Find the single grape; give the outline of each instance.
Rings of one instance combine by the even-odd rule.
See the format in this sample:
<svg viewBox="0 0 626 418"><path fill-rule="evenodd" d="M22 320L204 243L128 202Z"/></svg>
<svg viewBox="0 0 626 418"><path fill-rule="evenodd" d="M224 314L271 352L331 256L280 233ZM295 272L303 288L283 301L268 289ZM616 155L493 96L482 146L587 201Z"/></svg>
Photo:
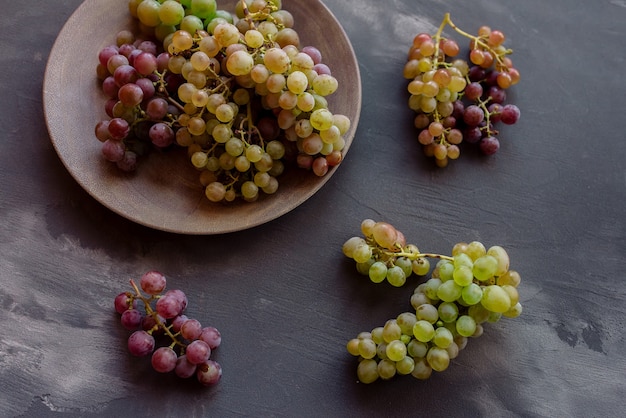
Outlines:
<svg viewBox="0 0 626 418"><path fill-rule="evenodd" d="M142 313L136 309L130 309L123 312L121 316L121 323L126 329L131 330L137 330L141 325L143 317Z"/></svg>
<svg viewBox="0 0 626 418"><path fill-rule="evenodd" d="M213 350L220 346L222 338L219 330L214 327L211 326L202 328L201 335L197 338L207 343L212 350Z"/></svg>
<svg viewBox="0 0 626 418"><path fill-rule="evenodd" d="M373 359L365 359L360 361L357 368L357 377L360 382L367 384L372 383L379 378L378 367L378 363Z"/></svg>
<svg viewBox="0 0 626 418"><path fill-rule="evenodd" d="M186 358L186 355L178 356L174 370L175 374L179 377L184 378L188 378L195 375L197 370L198 365L190 363Z"/></svg>
<svg viewBox="0 0 626 418"><path fill-rule="evenodd" d="M155 343L154 337L143 330L139 330L132 333L128 340L128 349L132 355L137 356L146 356L154 351Z"/></svg>
<svg viewBox="0 0 626 418"><path fill-rule="evenodd" d="M156 295L162 293L166 286L166 280L165 276L161 273L157 271L148 271L141 276L140 281L140 285L143 291L151 295Z"/></svg>
<svg viewBox="0 0 626 418"><path fill-rule="evenodd" d="M207 360L207 361L197 366L196 376L199 382L206 386L209 386L217 384L221 378L222 374L222 369L221 365L217 362L213 360Z"/></svg>
<svg viewBox="0 0 626 418"><path fill-rule="evenodd" d="M118 314L123 314L127 310L131 308L134 309L137 307L137 301L132 297L130 293L126 292L122 292L117 295L114 299L114 305L115 309Z"/></svg>
<svg viewBox="0 0 626 418"><path fill-rule="evenodd" d="M174 370L177 364L177 355L173 349L169 347L160 347L155 350L152 355L151 360L151 364L155 371L162 373L166 373Z"/></svg>

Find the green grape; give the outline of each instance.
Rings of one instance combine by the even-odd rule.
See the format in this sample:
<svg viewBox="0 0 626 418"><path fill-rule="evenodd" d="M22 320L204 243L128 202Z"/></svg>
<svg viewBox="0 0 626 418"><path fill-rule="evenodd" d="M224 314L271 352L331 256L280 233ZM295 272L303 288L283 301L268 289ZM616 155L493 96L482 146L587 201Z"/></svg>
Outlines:
<svg viewBox="0 0 626 418"><path fill-rule="evenodd" d="M438 301L439 299L437 295L437 291L442 282L440 279L436 278L432 278L428 280L427 279L424 289L424 294L430 299L434 301Z"/></svg>
<svg viewBox="0 0 626 418"><path fill-rule="evenodd" d="M361 222L360 227L361 231L365 237L374 235L373 234L373 227L374 227L376 223L374 220L370 219L365 219Z"/></svg>
<svg viewBox="0 0 626 418"><path fill-rule="evenodd" d="M488 280L494 276L497 270L498 266L498 262L496 258L490 255L483 255L475 260L472 271L477 280L482 281Z"/></svg>
<svg viewBox="0 0 626 418"><path fill-rule="evenodd" d="M348 353L354 356L358 356L360 355L359 348L359 341L361 341L357 338L352 338L354 339L349 340L346 346Z"/></svg>
<svg viewBox="0 0 626 418"><path fill-rule="evenodd" d="M262 46L264 42L264 38L262 33L254 29L250 29L244 34L245 42L249 48L258 48Z"/></svg>
<svg viewBox="0 0 626 418"><path fill-rule="evenodd" d="M521 278L518 272L513 270L510 270L505 273L497 278L497 284L501 286L506 285L510 285L514 287L518 287L521 281Z"/></svg>
<svg viewBox="0 0 626 418"><path fill-rule="evenodd" d="M501 287L497 285L486 286L483 290L483 296L481 300L481 304L488 310L492 312L498 313L502 313L508 311L511 307L511 300L508 293Z"/></svg>
<svg viewBox="0 0 626 418"><path fill-rule="evenodd" d="M426 356L428 349L428 344L419 341L415 339L412 339L407 346L407 354L414 358L421 358Z"/></svg>
<svg viewBox="0 0 626 418"><path fill-rule="evenodd" d="M408 375L412 373L414 369L415 366L415 362L413 358L409 356L405 356L405 357L401 359L402 360L396 362L396 369L398 374L403 375Z"/></svg>
<svg viewBox="0 0 626 418"><path fill-rule="evenodd" d="M453 359L457 357L459 353L460 350L457 344L453 341L452 341L450 345L446 348L446 350L448 353L450 359Z"/></svg>
<svg viewBox="0 0 626 418"><path fill-rule="evenodd" d="M319 131L329 129L332 125L333 119L333 115L329 110L325 108L314 110L311 114L309 119L313 127Z"/></svg>
<svg viewBox="0 0 626 418"><path fill-rule="evenodd" d="M415 274L419 276L423 276L427 274L430 270L430 263L428 259L420 257L415 260L412 261L412 269Z"/></svg>
<svg viewBox="0 0 626 418"><path fill-rule="evenodd" d="M450 346L453 341L453 335L451 331L445 327L438 327L435 331L432 341L436 346L444 349Z"/></svg>
<svg viewBox="0 0 626 418"><path fill-rule="evenodd" d="M508 318L515 318L521 315L522 311L522 305L518 302L513 306L506 312L502 313L502 315Z"/></svg>
<svg viewBox="0 0 626 418"><path fill-rule="evenodd" d="M468 244L464 242L461 242L454 245L453 248L451 252L453 257L455 257L458 255L463 254L467 254Z"/></svg>
<svg viewBox="0 0 626 418"><path fill-rule="evenodd" d="M304 93L306 91L308 84L308 80L307 75L300 71L293 71L288 75L287 80L287 88L293 93L297 95Z"/></svg>
<svg viewBox="0 0 626 418"><path fill-rule="evenodd" d="M373 359L365 359L360 361L357 368L357 377L360 382L367 384L372 383L379 378L378 369L378 363Z"/></svg>
<svg viewBox="0 0 626 418"><path fill-rule="evenodd" d="M417 340L423 342L427 342L431 341L434 335L435 331L433 325L429 322L425 320L418 320L415 324L413 330L413 334Z"/></svg>
<svg viewBox="0 0 626 418"><path fill-rule="evenodd" d="M437 347L431 347L428 352L426 359L428 363L432 368L433 370L441 372L448 368L450 360L448 353L445 349Z"/></svg>
<svg viewBox="0 0 626 418"><path fill-rule="evenodd" d="M463 336L468 337L473 335L476 329L476 322L472 316L466 315L461 315L457 320L456 325L456 329L459 335Z"/></svg>
<svg viewBox="0 0 626 418"><path fill-rule="evenodd" d="M136 12L137 13L137 17L141 23L149 27L154 27L158 26L161 22L159 16L159 10L161 6L159 2L155 0L145 0L138 4Z"/></svg>
<svg viewBox="0 0 626 418"><path fill-rule="evenodd" d="M460 351L461 350L462 350L467 346L468 340L469 342L468 337L465 337L457 334L454 339L454 341L457 345ZM481 325L477 325L477 327L479 326Z"/></svg>
<svg viewBox="0 0 626 418"><path fill-rule="evenodd" d="M387 343L383 341L383 342L377 345L376 356L377 354L378 359L386 359L387 357L386 349L387 347Z"/></svg>
<svg viewBox="0 0 626 418"><path fill-rule="evenodd" d="M400 340L395 340L388 343L386 349L386 354L388 359L395 362L402 360L407 354L407 349L405 344Z"/></svg>
<svg viewBox="0 0 626 418"><path fill-rule="evenodd" d="M491 312L487 320L487 322L494 323L499 321L503 315L502 313L495 312Z"/></svg>
<svg viewBox="0 0 626 418"><path fill-rule="evenodd" d="M383 327L375 327L371 332L371 337L373 341L377 344L380 344L384 342L383 333Z"/></svg>
<svg viewBox="0 0 626 418"><path fill-rule="evenodd" d="M368 274L371 281L375 283L380 283L386 279L388 270L386 264L380 261L375 261L370 267Z"/></svg>
<svg viewBox="0 0 626 418"><path fill-rule="evenodd" d="M387 270L387 280L391 285L396 287L400 287L404 285L406 281L406 276L402 268L398 266L393 266Z"/></svg>
<svg viewBox="0 0 626 418"><path fill-rule="evenodd" d="M194 15L187 15L182 18L180 25L180 30L183 30L189 33L193 34L200 30L204 30L204 24L202 20L198 17Z"/></svg>
<svg viewBox="0 0 626 418"><path fill-rule="evenodd" d="M432 324L436 323L439 318L438 309L434 305L430 304L423 304L416 309L416 320L424 320Z"/></svg>
<svg viewBox="0 0 626 418"><path fill-rule="evenodd" d="M497 259L498 265L495 275L500 276L507 272L509 268L510 260L508 254L504 248L500 246L491 246L487 251L487 255L490 255Z"/></svg>
<svg viewBox="0 0 626 418"><path fill-rule="evenodd" d="M472 283L474 278L471 266L464 265L460 265L454 269L453 276L454 282L460 286L465 287Z"/></svg>
<svg viewBox="0 0 626 418"><path fill-rule="evenodd" d="M417 292L412 295L410 300L411 306L415 309L424 304L431 304L432 302L425 294L421 292Z"/></svg>
<svg viewBox="0 0 626 418"><path fill-rule="evenodd" d="M342 251L345 256L349 258L353 258L354 250L355 250L357 246L361 245L366 244L366 242L363 238L359 237L352 237L349 239L344 243L342 247Z"/></svg>
<svg viewBox="0 0 626 418"><path fill-rule="evenodd" d="M245 146L243 141L240 139L235 137L231 137L226 143L225 145L225 149L228 154L234 157L236 157L242 154Z"/></svg>
<svg viewBox="0 0 626 418"><path fill-rule="evenodd" d="M226 66L228 70L232 75L237 76L241 76L249 74L255 64L253 57L246 51L242 50L233 52L227 59L226 62Z"/></svg>
<svg viewBox="0 0 626 418"><path fill-rule="evenodd" d="M463 288L457 284L454 280L450 280L443 283L438 287L437 292L437 297L441 300L445 302L452 302L460 298Z"/></svg>
<svg viewBox="0 0 626 418"><path fill-rule="evenodd" d="M454 266L453 263L448 260L440 260L437 264L437 268L440 279L444 282L448 281L453 279Z"/></svg>
<svg viewBox="0 0 626 418"><path fill-rule="evenodd" d="M191 0L190 6L191 14L195 15L202 19L210 19L214 17L216 13L217 9L217 5L215 0Z"/></svg>
<svg viewBox="0 0 626 418"><path fill-rule="evenodd" d="M384 341L388 343L392 341L399 340L402 334L402 331L396 320L392 319L393 320L388 320L385 324L383 328L383 332L382 334Z"/></svg>
<svg viewBox="0 0 626 418"><path fill-rule="evenodd" d="M458 317L459 311L458 307L455 303L451 302L443 302L439 304L438 309L439 318L446 323L450 323L456 321L457 317Z"/></svg>
<svg viewBox="0 0 626 418"><path fill-rule="evenodd" d="M374 262L375 261L371 258L366 261L361 263L356 262L356 268L359 273L363 275L367 276L370 268Z"/></svg>
<svg viewBox="0 0 626 418"><path fill-rule="evenodd" d="M453 263L455 267L465 266L471 268L473 264L473 261L470 256L465 253L459 253L453 256L454 260ZM454 249L453 252L454 254Z"/></svg>
<svg viewBox="0 0 626 418"><path fill-rule="evenodd" d="M431 375L433 370L426 360L426 358L421 358L415 361L414 368L411 374L414 377L421 380L427 380Z"/></svg>
<svg viewBox="0 0 626 418"><path fill-rule="evenodd" d="M379 377L384 380L388 380L395 376L396 372L396 367L395 362L389 359L382 359L379 363L378 361L377 369Z"/></svg>
<svg viewBox="0 0 626 418"><path fill-rule="evenodd" d="M480 302L482 298L483 294L482 288L478 284L472 283L467 286L463 288L461 295L463 302L468 305L474 305Z"/></svg>
<svg viewBox="0 0 626 418"><path fill-rule="evenodd" d="M476 304L469 307L467 314L473 318L478 325L488 320L491 312L485 308L482 304Z"/></svg>
<svg viewBox="0 0 626 418"><path fill-rule="evenodd" d="M476 241L473 241L469 243L467 247L466 254L470 256L472 260L476 260L481 257L485 255L486 255L486 249L484 245L480 242Z"/></svg>
<svg viewBox="0 0 626 418"><path fill-rule="evenodd" d="M372 250L370 246L364 242L363 243L359 245L354 248L353 255L353 259L358 263L363 263L370 259L372 256Z"/></svg>
<svg viewBox="0 0 626 418"><path fill-rule="evenodd" d="M502 285L501 288L509 295L511 307L519 302L519 294L517 288L514 287L510 285Z"/></svg>
<svg viewBox="0 0 626 418"><path fill-rule="evenodd" d="M412 335L413 326L417 320L416 314L409 312L404 312L400 314L396 317L396 322L400 327L401 331L403 335Z"/></svg>
<svg viewBox="0 0 626 418"><path fill-rule="evenodd" d="M318 94L322 96L327 96L333 93L337 90L338 86L338 81L334 76L327 74L321 74L313 79L312 83L312 87L314 91Z"/></svg>
<svg viewBox="0 0 626 418"><path fill-rule="evenodd" d="M172 0L165 0L161 5L158 11L158 15L160 20L162 24L175 26L181 23L185 15L185 11L183 6L179 2Z"/></svg>
<svg viewBox="0 0 626 418"><path fill-rule="evenodd" d="M253 181L247 181L242 184L241 188L241 192L243 197L248 200L256 199L258 196L259 189Z"/></svg>
<svg viewBox="0 0 626 418"><path fill-rule="evenodd" d="M376 354L377 344L370 338L364 338L359 340L358 349L359 355L365 359L369 359L373 358Z"/></svg>
<svg viewBox="0 0 626 418"><path fill-rule="evenodd" d="M407 278L411 275L413 271L412 268L412 261L405 257L398 257L394 262L394 264L402 269L404 273Z"/></svg>

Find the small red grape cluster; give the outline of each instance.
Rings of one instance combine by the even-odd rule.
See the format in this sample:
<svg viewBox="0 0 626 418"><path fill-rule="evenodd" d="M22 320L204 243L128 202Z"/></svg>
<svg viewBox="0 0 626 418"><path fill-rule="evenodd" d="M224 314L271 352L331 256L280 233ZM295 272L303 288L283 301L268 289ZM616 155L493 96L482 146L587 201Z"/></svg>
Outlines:
<svg viewBox="0 0 626 418"><path fill-rule="evenodd" d="M508 125L516 124L520 116L520 109L513 104L505 104L508 89L519 82L520 75L509 56L513 51L504 47L505 36L501 31L485 26L480 27L476 36L464 32L455 25L447 13L436 34L420 33L414 37L403 72L404 78L411 80L407 88L410 95L408 106L417 113L413 123L419 131L418 140L427 156L434 157L437 166L443 167L460 156L460 146L462 142L477 145L484 155L493 155L500 148L499 133L495 126L499 122ZM442 33L447 24L462 36L470 39L468 59L459 58L460 47L455 40L443 37Z"/></svg>
<svg viewBox="0 0 626 418"><path fill-rule="evenodd" d="M166 277L158 271L148 271L141 277L139 286L147 296L142 293L134 281L130 280L133 291L123 292L117 295L114 301L115 310L121 315L121 323L123 327L133 332L128 339L128 349L131 354L138 357L150 355L152 367L159 373L173 372L181 378L188 378L195 375L200 383L208 386L216 383L220 380L222 373L221 365L210 358L211 354L221 343L221 334L214 326L203 327L197 319L189 318L184 314L188 301L184 292L177 289L165 291ZM138 301L143 302L143 309L138 309ZM157 348L157 339L165 344Z"/></svg>

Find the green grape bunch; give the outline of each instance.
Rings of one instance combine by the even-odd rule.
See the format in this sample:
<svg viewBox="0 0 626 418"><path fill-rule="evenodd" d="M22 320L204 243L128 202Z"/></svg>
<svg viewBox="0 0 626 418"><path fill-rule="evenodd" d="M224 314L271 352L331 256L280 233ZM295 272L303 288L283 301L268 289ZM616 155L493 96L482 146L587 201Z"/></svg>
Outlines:
<svg viewBox="0 0 626 418"><path fill-rule="evenodd" d="M518 289L521 279L519 272L509 269L510 260L506 250L500 246L485 247L480 241L455 243L450 256L438 254L421 252L415 244L407 244L404 234L388 223L366 219L361 224L362 235L347 239L342 248L344 255L355 261L357 271L376 284L384 282L397 287L404 286L411 275L424 276L431 272L430 258L437 260L432 270L431 277L417 286L410 298L411 311L403 312L383 325L361 333L347 342L347 351L358 358L357 377L362 383L371 383L379 379L387 380L397 375L409 375L422 380L429 379L433 370L440 372L446 370L451 362L467 344L468 339L482 336L484 323L494 323L503 318L517 318L522 312Z"/></svg>
<svg viewBox="0 0 626 418"><path fill-rule="evenodd" d="M164 1L148 0L129 0L129 11L139 26L140 34L136 36L128 31L118 34L115 44L104 48L99 54L98 76L108 100L105 108L112 119L98 122L95 136L103 143L102 155L126 172L136 170L138 157L155 148L163 151L175 145L186 148L189 160L198 173L207 198L212 202L255 201L263 194L272 195L279 189L278 179L290 165L322 176L342 161L350 121L347 116L330 111L327 97L337 91L339 84L316 47L302 44L292 14L283 8L278 0L238 1L234 14L219 9L215 0Z"/></svg>

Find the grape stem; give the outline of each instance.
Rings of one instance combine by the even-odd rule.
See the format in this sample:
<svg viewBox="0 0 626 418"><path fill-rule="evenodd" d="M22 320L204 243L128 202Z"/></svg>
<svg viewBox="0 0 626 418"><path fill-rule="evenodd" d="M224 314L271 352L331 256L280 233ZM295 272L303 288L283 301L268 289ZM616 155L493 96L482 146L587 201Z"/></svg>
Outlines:
<svg viewBox="0 0 626 418"><path fill-rule="evenodd" d="M146 314L150 316L155 320L156 324L149 332L152 332L159 329L163 329L165 333L169 336L172 341L172 345L169 347L173 347L176 345L180 345L184 349L187 345L183 343L177 338L177 334L173 334L168 326L162 322L159 316L151 307L150 302L156 299L154 296L147 298L143 295L136 284L133 279L130 279L131 286L135 292L135 297L140 299L145 305Z"/></svg>
<svg viewBox="0 0 626 418"><path fill-rule="evenodd" d="M417 252L419 253L402 251L398 252L392 252L382 251L386 255L396 257L403 257L407 258L411 260L415 260L421 258L432 258L453 261L454 259L453 257L439 254L431 253L425 253Z"/></svg>
<svg viewBox="0 0 626 418"><path fill-rule="evenodd" d="M461 35L470 39L477 45L491 54L497 62L497 69L508 71L508 68L502 60L502 56L510 54L514 51L507 49L502 53L498 53L483 40L483 38L472 35L457 27L450 18L450 13L446 13L442 22L435 36L436 41L435 44L435 57L438 57L439 47L439 41L443 30L446 25L448 25Z"/></svg>

